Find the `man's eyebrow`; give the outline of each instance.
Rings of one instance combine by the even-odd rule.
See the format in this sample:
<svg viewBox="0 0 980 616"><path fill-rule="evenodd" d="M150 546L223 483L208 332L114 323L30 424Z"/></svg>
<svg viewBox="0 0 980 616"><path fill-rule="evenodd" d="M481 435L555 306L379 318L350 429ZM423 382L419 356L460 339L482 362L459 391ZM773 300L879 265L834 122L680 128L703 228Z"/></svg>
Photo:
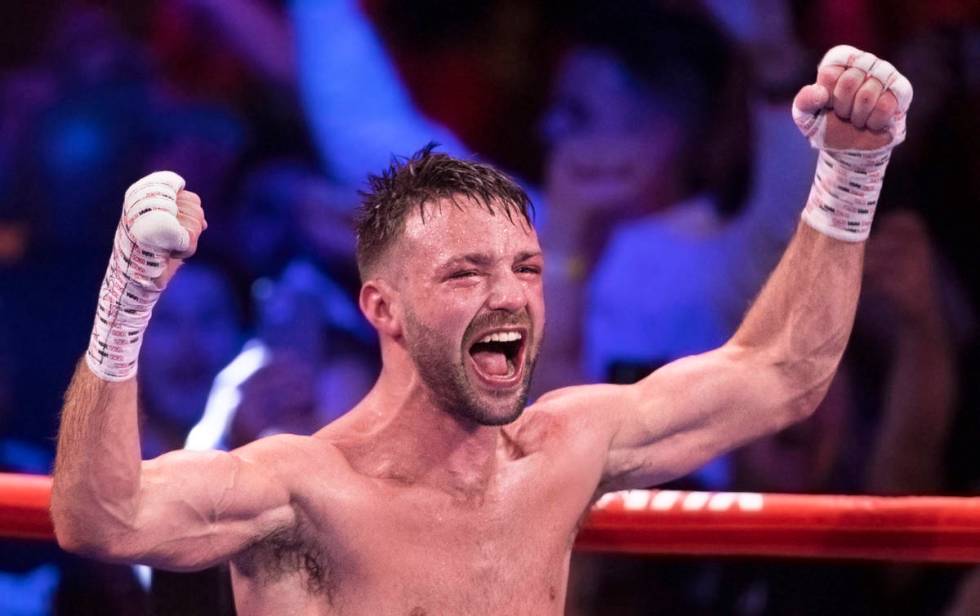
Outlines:
<svg viewBox="0 0 980 616"><path fill-rule="evenodd" d="M489 254L483 253L469 253L462 255L455 255L439 266L439 269L444 269L464 263L485 267L493 264L493 259Z"/></svg>
<svg viewBox="0 0 980 616"><path fill-rule="evenodd" d="M527 260L536 257L541 256L542 252L540 250L536 251L524 251L518 254L515 258L515 262L519 262Z"/></svg>

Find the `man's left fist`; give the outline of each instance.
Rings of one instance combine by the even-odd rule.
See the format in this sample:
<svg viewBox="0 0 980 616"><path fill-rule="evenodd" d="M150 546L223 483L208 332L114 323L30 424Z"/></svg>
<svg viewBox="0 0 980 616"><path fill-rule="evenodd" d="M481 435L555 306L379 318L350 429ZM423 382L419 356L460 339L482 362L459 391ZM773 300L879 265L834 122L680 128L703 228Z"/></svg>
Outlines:
<svg viewBox="0 0 980 616"><path fill-rule="evenodd" d="M871 54L846 45L839 45L829 50L819 65L816 83L802 88L794 100L793 115L798 125L814 146L821 149L850 150L867 150L896 146L905 138L905 117L912 99L912 87L908 80L891 64Z"/></svg>

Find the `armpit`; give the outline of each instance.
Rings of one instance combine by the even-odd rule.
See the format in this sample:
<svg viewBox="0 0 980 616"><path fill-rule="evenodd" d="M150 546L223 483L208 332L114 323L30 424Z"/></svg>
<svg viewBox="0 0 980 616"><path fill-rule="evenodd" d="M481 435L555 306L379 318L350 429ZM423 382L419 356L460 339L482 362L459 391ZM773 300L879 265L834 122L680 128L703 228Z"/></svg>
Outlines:
<svg viewBox="0 0 980 616"><path fill-rule="evenodd" d="M326 552L316 539L310 536L303 524L293 527L279 529L252 545L235 559L236 569L244 576L263 586L279 583L290 577L296 578L296 583L311 595L324 595L328 601L332 601L335 579L331 562Z"/></svg>

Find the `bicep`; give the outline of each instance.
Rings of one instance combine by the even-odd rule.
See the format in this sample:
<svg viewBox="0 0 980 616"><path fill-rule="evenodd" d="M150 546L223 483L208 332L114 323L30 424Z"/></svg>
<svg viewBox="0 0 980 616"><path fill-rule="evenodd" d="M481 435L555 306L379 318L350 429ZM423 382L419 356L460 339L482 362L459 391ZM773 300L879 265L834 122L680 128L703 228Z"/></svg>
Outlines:
<svg viewBox="0 0 980 616"><path fill-rule="evenodd" d="M799 391L778 364L759 353L750 353L730 344L710 352L680 359L665 366L636 384L623 388L611 405L610 419L614 424L602 485L606 490L647 487L665 482L692 472L713 458L762 435L777 431L797 419L795 409L806 407L798 399Z"/></svg>
<svg viewBox="0 0 980 616"><path fill-rule="evenodd" d="M262 462L254 450L244 449L234 452L201 452L175 451L143 463L138 511L130 528L113 542L112 558L120 561L139 562L167 569L188 570L200 569L225 560L276 530L293 524L295 517L289 491Z"/></svg>

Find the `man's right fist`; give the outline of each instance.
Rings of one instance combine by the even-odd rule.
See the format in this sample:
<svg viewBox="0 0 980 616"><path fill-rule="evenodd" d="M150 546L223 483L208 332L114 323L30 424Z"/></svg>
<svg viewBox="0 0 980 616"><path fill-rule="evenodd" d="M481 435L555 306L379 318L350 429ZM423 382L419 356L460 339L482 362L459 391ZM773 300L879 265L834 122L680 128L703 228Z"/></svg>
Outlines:
<svg viewBox="0 0 980 616"><path fill-rule="evenodd" d="M184 189L184 179L169 170L152 173L136 182L126 192L123 211L123 228L128 238L143 250L154 253L160 260L163 267L159 275L153 278L158 287L163 288L180 265L180 261L193 255L197 248L199 237L207 227L199 195Z"/></svg>
<svg viewBox="0 0 980 616"><path fill-rule="evenodd" d="M149 174L129 187L125 195L123 221L127 236L142 248L154 251L165 251L167 256L181 259L189 257L195 252L199 236L207 226L199 197L194 193L184 189L185 182L178 174L168 171L160 171Z"/></svg>
<svg viewBox="0 0 980 616"><path fill-rule="evenodd" d="M177 193L176 202L178 211L177 218L179 224L187 235L187 246L181 251L175 250L171 256L180 259L185 259L193 255L197 249L199 237L207 227L207 222L204 215L201 199L196 193L186 190L182 190Z"/></svg>
<svg viewBox="0 0 980 616"><path fill-rule="evenodd" d="M898 145L905 139L905 119L913 94L911 83L891 64L871 54L847 45L838 45L827 52L818 68L816 83L802 88L794 100L793 118L814 147L848 150L870 150Z"/></svg>
<svg viewBox="0 0 980 616"><path fill-rule="evenodd" d="M184 258L191 256L196 250L199 236L207 226L198 196L184 189L184 180L175 173L164 171L153 173L134 183L126 192L121 220L116 231L112 252L101 289L86 361L91 371L101 379L114 382L130 379L136 374L139 349L155 303Z"/></svg>

